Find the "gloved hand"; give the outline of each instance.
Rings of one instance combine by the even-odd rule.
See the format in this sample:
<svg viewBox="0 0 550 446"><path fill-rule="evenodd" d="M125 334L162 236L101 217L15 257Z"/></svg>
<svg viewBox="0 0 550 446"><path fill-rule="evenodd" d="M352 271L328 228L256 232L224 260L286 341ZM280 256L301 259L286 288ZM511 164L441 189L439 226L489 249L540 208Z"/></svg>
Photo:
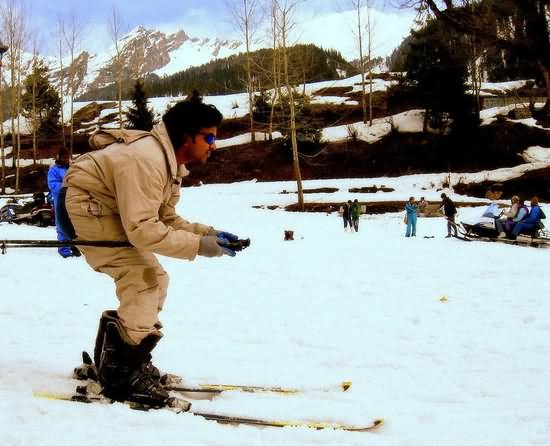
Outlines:
<svg viewBox="0 0 550 446"><path fill-rule="evenodd" d="M213 228L209 231L208 235L211 236L216 236L227 240L230 242L234 242L238 240L239 238L238 236L233 234L229 232L221 231L220 231Z"/></svg>
<svg viewBox="0 0 550 446"><path fill-rule="evenodd" d="M199 249L198 254L202 256L209 257L218 257L224 255L228 255L233 257L237 254L233 250L228 247L229 241L225 239L219 237L213 236L202 236L200 240Z"/></svg>

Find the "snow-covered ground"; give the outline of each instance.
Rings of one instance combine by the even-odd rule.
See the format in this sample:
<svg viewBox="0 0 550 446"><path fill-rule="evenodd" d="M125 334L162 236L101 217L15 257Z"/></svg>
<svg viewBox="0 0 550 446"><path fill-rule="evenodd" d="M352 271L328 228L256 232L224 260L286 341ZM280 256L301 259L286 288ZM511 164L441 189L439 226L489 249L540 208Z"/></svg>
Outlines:
<svg viewBox="0 0 550 446"><path fill-rule="evenodd" d="M166 335L155 351L155 363L163 369L185 376L191 383L208 382L284 385L307 389L350 379L354 385L347 393L311 391L292 397L227 393L212 400L193 401L194 409L282 419L316 419L361 424L383 416L386 424L373 433L223 426L182 413L132 411L123 405L97 406L34 398L33 390L70 391L74 384L69 377L83 349L92 350L99 314L117 305L110 278L93 272L82 258L63 259L52 249L12 249L0 259L2 354L0 358L0 445L235 445L400 445L548 445L550 413L548 372L550 349L548 250L443 238L446 232L443 218L419 219L417 238L405 238L401 213L361 216L359 233L345 232L338 214L298 213L252 208L256 205L289 204L296 196L279 192L295 190L295 183L260 183L252 182L184 188L179 212L190 220L204 222L252 239L252 246L233 258L204 259L189 262L160 258L171 278L169 297L161 317ZM304 182L304 188L338 187L336 194L306 194L306 201L407 199L411 195L436 201L444 174L405 177ZM55 239L55 229L1 224L2 239ZM392 193L350 194L347 189L375 184L396 188ZM459 220L480 216L481 208L459 208ZM283 230L294 229L295 241L283 242ZM471 199L450 194L458 201Z"/></svg>

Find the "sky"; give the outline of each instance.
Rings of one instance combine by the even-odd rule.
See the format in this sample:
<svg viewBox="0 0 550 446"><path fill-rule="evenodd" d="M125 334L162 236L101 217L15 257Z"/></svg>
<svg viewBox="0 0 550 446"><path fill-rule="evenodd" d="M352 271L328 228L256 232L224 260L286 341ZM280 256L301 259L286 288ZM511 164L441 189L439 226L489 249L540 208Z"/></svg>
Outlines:
<svg viewBox="0 0 550 446"><path fill-rule="evenodd" d="M87 0L53 0L49 2L41 0L22 0L27 10L33 39L37 41L41 53L55 55L57 38L57 26L59 17L63 17L65 22L71 22L71 17L75 17L82 34L82 47L94 51L102 50L111 43L108 32L108 24L111 19L114 4L122 20L123 35L140 25L170 31L181 27L190 36L229 37L235 32L227 4L238 0L156 0L152 3L148 0L95 0L92 8ZM306 17L314 17L320 14L350 9L351 0L305 0L300 3L300 14ZM380 8L384 7L384 0L378 0Z"/></svg>

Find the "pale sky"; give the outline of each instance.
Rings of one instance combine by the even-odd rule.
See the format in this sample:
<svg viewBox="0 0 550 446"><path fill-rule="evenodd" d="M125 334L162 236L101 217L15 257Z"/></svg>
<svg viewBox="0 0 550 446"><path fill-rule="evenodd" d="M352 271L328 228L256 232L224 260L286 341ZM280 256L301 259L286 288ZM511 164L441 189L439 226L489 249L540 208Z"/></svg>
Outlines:
<svg viewBox="0 0 550 446"><path fill-rule="evenodd" d="M36 42L40 53L55 55L58 39L57 26L60 16L67 23L75 17L81 31L81 48L96 51L113 44L108 32L108 25L112 17L113 5L122 19L123 35L140 25L150 28L173 31L180 28L193 37L210 37L237 38L231 20L227 3L241 0L30 0L18 0L26 7L32 44ZM312 16L326 12L350 9L351 0L301 0L300 5L300 14ZM377 0L381 4L387 4L386 0ZM261 4L267 2L260 0Z"/></svg>

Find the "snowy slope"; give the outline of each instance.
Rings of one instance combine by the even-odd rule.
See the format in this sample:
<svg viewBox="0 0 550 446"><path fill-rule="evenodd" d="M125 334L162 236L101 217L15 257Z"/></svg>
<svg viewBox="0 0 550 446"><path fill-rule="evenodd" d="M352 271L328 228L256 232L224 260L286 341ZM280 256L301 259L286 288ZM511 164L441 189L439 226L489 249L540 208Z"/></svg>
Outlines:
<svg viewBox="0 0 550 446"><path fill-rule="evenodd" d="M243 183L184 188L179 212L187 218L213 225L252 239L252 246L234 258L204 259L188 262L161 257L161 261L171 277L169 297L161 317L166 335L155 351L155 361L162 369L182 374L191 382L209 381L254 384L279 384L306 388L347 379L355 383L348 393L313 392L293 397L229 394L213 399L193 402L196 409L280 418L316 417L328 421L363 422L382 416L387 422L376 434L225 426L163 411L148 413L131 411L123 405L101 406L34 399L32 390L69 390L74 385L67 380L83 349L92 349L98 317L103 309L117 307L110 278L93 272L82 259L63 259L50 249L11 249L1 260L3 353L0 357L0 431L5 445L236 445L378 445L385 446L410 445L547 445L549 413L547 370L550 350L548 343L550 304L544 291L550 287L547 271L549 251L443 238L446 223L441 218L419 219L417 239L405 239L401 213L361 216L359 234L346 233L337 214L293 213L254 208L250 206L291 203L295 196L279 192L295 190L295 183ZM308 201L405 199L412 195L438 200L443 174L405 177L304 182L306 188L333 186L340 189L336 194L307 194ZM1 224L2 238L55 238L55 229ZM394 193L350 194L348 188L378 184L396 188ZM459 209L460 220L480 215L483 208ZM283 242L284 229L295 230L294 242Z"/></svg>

